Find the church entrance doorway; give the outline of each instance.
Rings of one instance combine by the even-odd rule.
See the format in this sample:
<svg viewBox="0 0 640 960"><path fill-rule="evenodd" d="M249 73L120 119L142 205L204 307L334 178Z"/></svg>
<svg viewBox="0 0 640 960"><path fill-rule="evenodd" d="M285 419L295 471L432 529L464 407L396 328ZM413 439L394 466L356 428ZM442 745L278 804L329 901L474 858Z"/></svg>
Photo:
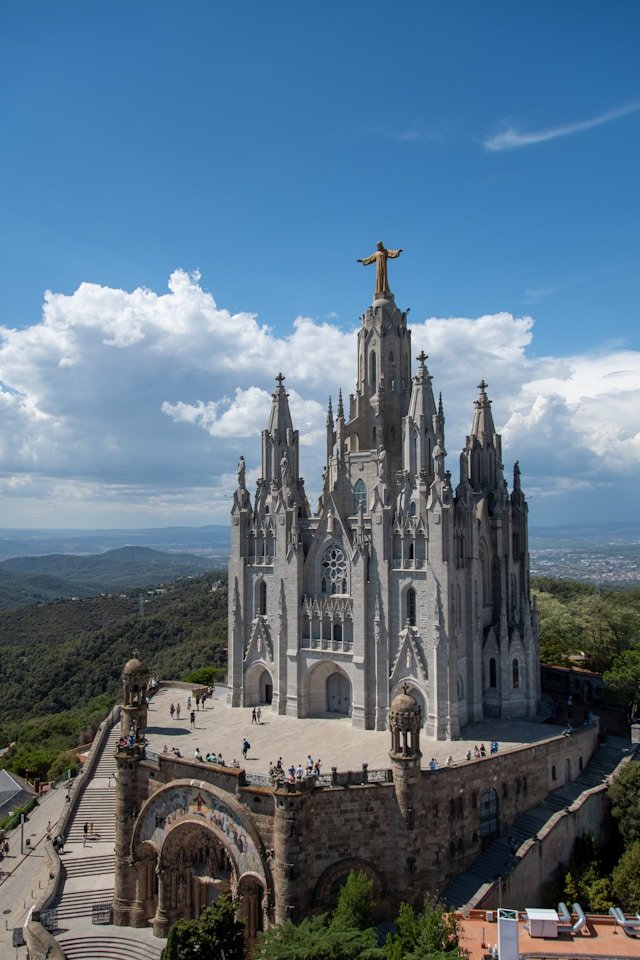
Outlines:
<svg viewBox="0 0 640 960"><path fill-rule="evenodd" d="M273 686L270 674L265 669L260 678L260 702L268 705L272 703L273 693Z"/></svg>
<svg viewBox="0 0 640 960"><path fill-rule="evenodd" d="M328 712L344 715L349 715L351 703L350 700L350 684L348 679L341 673L335 672L328 677L326 686L327 694L327 708Z"/></svg>

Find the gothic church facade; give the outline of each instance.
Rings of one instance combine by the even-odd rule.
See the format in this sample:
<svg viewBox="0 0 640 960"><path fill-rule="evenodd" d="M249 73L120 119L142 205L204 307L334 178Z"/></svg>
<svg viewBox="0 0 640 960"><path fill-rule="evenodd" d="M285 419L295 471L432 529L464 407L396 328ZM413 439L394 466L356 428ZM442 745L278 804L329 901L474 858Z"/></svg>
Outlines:
<svg viewBox="0 0 640 960"><path fill-rule="evenodd" d="M405 684L421 708L424 734L438 740L454 739L465 724L488 717L535 717L540 698L538 625L530 597L527 506L516 462L510 492L503 471L500 435L496 433L486 383L480 382L456 486L446 468L445 413L441 395L437 403L423 352L412 377L411 331L391 292L383 289L363 315L357 339L357 384L346 409L340 393L335 414L329 401L326 428L326 460L318 509L311 509L300 472L298 431L294 429L283 375L277 377L268 424L262 435L262 470L253 499L246 487L244 459L240 464L233 505L229 573L229 682L231 706L270 705L275 712L294 717L349 715L355 727L386 730L390 704Z"/></svg>

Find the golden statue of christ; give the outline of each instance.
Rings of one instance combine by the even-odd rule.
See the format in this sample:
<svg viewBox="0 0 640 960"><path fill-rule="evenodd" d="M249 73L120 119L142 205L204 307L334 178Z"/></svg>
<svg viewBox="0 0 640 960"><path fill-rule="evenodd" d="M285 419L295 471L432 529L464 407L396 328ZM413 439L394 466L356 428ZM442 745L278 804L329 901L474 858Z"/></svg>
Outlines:
<svg viewBox="0 0 640 960"><path fill-rule="evenodd" d="M377 251L368 257L356 261L364 265L369 265L376 262L376 274L375 297L383 297L391 293L388 285L387 262L388 258L398 258L403 251L402 248L395 250L386 249L381 240L377 244Z"/></svg>

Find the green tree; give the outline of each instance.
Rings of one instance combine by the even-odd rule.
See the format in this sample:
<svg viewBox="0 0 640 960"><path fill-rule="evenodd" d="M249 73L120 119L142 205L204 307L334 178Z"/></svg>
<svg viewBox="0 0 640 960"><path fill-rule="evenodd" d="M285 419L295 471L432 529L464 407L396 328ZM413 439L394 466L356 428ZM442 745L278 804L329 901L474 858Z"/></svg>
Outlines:
<svg viewBox="0 0 640 960"><path fill-rule="evenodd" d="M612 879L612 891L616 900L625 911L636 912L640 911L640 840L636 840L626 848L617 866L613 868Z"/></svg>
<svg viewBox="0 0 640 960"><path fill-rule="evenodd" d="M401 904L395 924L394 932L388 937L385 947L388 960L457 960L462 957L459 945L459 937L457 923L454 912L447 912L442 905L427 898L421 911L417 914L411 906L405 903Z"/></svg>
<svg viewBox="0 0 640 960"><path fill-rule="evenodd" d="M540 657L543 663L562 665L567 663L571 655L580 652L580 632L578 624L572 614L567 601L545 592L536 592L536 596L540 623Z"/></svg>
<svg viewBox="0 0 640 960"><path fill-rule="evenodd" d="M631 760L621 771L608 788L607 795L611 804L611 813L618 822L618 828L626 846L640 840L640 763Z"/></svg>
<svg viewBox="0 0 640 960"><path fill-rule="evenodd" d="M337 905L331 923L333 928L353 928L361 930L365 930L373 925L373 882L364 871L352 871L341 889Z"/></svg>
<svg viewBox="0 0 640 960"><path fill-rule="evenodd" d="M623 651L615 658L608 669L604 674L604 678L607 685L607 693L609 701L621 706L626 707L630 715L640 700L640 647L635 646Z"/></svg>
<svg viewBox="0 0 640 960"><path fill-rule="evenodd" d="M205 909L198 920L178 920L173 926L161 955L161 960L220 960L223 951L226 960L244 960L245 955L244 940L244 924L237 918L239 903L228 895L216 901L214 905Z"/></svg>
<svg viewBox="0 0 640 960"><path fill-rule="evenodd" d="M371 925L373 908L372 893L372 882L364 872L352 872L341 889L336 909L330 921L326 914L306 919L297 925L289 921L281 927L267 931L261 938L258 955L263 960L385 960L386 954L383 948L378 947L377 930Z"/></svg>

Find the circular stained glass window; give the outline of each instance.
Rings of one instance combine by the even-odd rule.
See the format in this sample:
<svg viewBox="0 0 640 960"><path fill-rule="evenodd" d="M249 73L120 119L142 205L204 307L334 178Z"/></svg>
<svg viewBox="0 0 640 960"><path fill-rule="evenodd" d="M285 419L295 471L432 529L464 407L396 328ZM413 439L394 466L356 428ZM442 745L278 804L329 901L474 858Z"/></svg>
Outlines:
<svg viewBox="0 0 640 960"><path fill-rule="evenodd" d="M342 594L347 593L347 563L345 554L340 547L334 545L328 548L325 552L322 561L322 577L328 588L327 592L333 594Z"/></svg>

